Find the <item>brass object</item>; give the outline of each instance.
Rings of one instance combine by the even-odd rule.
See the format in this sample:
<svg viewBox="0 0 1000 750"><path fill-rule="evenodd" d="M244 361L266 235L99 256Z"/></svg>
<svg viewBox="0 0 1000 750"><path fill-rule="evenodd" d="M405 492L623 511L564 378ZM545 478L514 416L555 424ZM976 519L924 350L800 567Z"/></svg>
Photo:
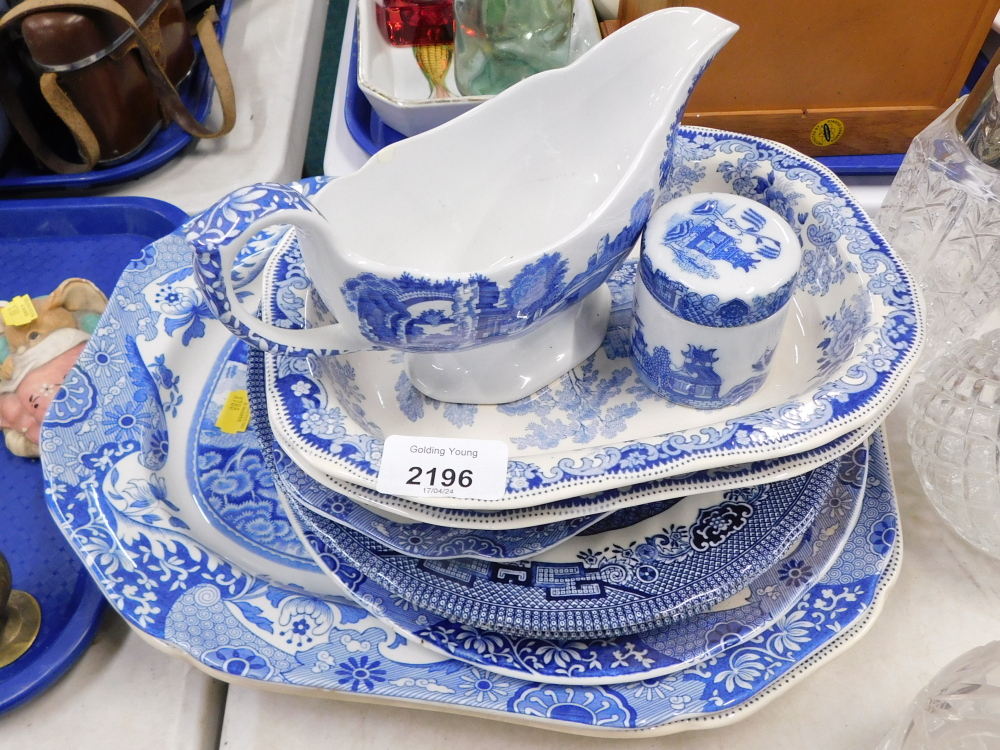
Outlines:
<svg viewBox="0 0 1000 750"><path fill-rule="evenodd" d="M10 569L5 557L0 552L0 669L11 664L28 650L37 637L41 623L41 612L38 602L27 592L12 589L12 582Z"/></svg>
<svg viewBox="0 0 1000 750"><path fill-rule="evenodd" d="M15 661L29 649L37 637L41 623L41 612L38 602L28 592L13 590L7 604L7 620L2 633L0 633L0 669Z"/></svg>

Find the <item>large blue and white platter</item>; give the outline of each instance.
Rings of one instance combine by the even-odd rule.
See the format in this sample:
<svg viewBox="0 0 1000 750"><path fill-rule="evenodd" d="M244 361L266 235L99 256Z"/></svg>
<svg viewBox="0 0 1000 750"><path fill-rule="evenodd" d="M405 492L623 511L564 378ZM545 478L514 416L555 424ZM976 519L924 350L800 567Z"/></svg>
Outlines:
<svg viewBox="0 0 1000 750"><path fill-rule="evenodd" d="M495 529L525 527L657 502L690 494L749 486L794 477L826 463L861 444L881 420L882 411L867 424L838 437L821 447L798 454L693 472L534 505L527 498L498 504L471 503L478 507L439 507L379 493L375 490L327 475L300 451L294 438L283 437L267 386L267 365L259 376L252 373L247 385L253 401L268 408L269 433L274 428L276 448L282 455L276 468L277 475L302 492L292 492L323 513L349 499L382 511L434 524ZM327 393L338 391L326 387L320 374L326 368L349 381L355 377L355 369L341 367L340 358L288 358L277 363L277 375L289 388L307 430L318 435L327 429L339 432L342 420L353 440L380 455L382 442L366 434ZM322 308L304 274L295 236L287 233L275 244L262 274L262 317L267 323L294 328L323 320ZM609 279L616 305L606 341L628 340L634 263L628 263ZM423 400L436 409L459 410L466 406ZM351 394L359 390L353 384L340 382ZM250 356L253 363L265 356L253 351Z"/></svg>
<svg viewBox="0 0 1000 750"><path fill-rule="evenodd" d="M356 530L395 551L417 558L444 559L459 557L513 561L535 555L585 530L594 533L628 526L661 513L679 501L680 497L652 501L585 516L577 514L578 506L611 506L619 492L613 489L596 496L567 499L540 507L541 512L550 511L555 520L535 526L511 522L504 517L523 514L513 510L491 513L469 510L441 511L462 520L476 520L476 525L441 526L432 522L416 522L387 511L373 511L367 503L359 503L313 479L292 459L274 439L268 418L266 399L263 392L263 354L252 350L247 354L244 348L234 348L248 362L246 379L231 384L231 389L246 388L250 395L253 430L269 461L269 467L286 500L303 505L309 511L329 520ZM215 414L226 396L223 388L215 399Z"/></svg>
<svg viewBox="0 0 1000 750"><path fill-rule="evenodd" d="M617 300L608 338L594 356L550 386L521 401L498 406L448 405L425 398L409 384L398 352L370 352L304 361L268 354L267 386L275 432L282 444L323 473L354 484L373 488L379 467L383 435L398 434L480 438L506 437L511 449L506 496L497 501L433 500L441 507L520 507L700 470L796 454L819 448L845 433L870 425L900 392L916 360L923 338L923 312L908 272L840 181L822 165L781 145L753 137L695 128L681 128L673 167L663 187L662 199L700 191L730 192L761 202L788 220L803 244L804 258L788 318L767 382L756 395L736 406L709 412L678 407L652 395L629 366L626 331L635 265L626 266L609 282ZM275 282L290 326L323 321L319 305L312 312L301 300L309 281L295 250ZM250 205L231 227L221 218L217 232L236 232L258 213Z"/></svg>
<svg viewBox="0 0 1000 750"><path fill-rule="evenodd" d="M389 495L326 474L297 449L294 441L283 441L280 432L275 435L275 449L281 454L276 473L295 489L291 492L319 512L328 516L334 507L337 521L345 500L363 504L388 515L444 526L491 529L527 527L653 503L690 494L743 487L791 478L823 465L862 444L897 400L894 396L867 424L848 432L815 449L791 455L701 470L524 507L520 502L475 508L440 507ZM263 319L280 326L298 327L308 320L310 308L318 305L303 275L294 235L283 236L263 269ZM298 381L301 409L319 420L324 412L343 417L348 434L380 455L381 442L359 432L360 428L333 403L319 377L311 385ZM615 310L607 341L628 336L633 263L628 263L609 280L615 297ZM288 358L277 367L283 378L312 378L322 365L316 361L306 363ZM266 377L251 375L247 388L261 413L267 406ZM423 399L435 408L453 409L462 407ZM254 351L249 356L254 363L265 356ZM269 414L269 434L274 421Z"/></svg>
<svg viewBox="0 0 1000 750"><path fill-rule="evenodd" d="M851 461L843 463L838 480L813 523L790 552L735 595L708 611L687 617L678 623L621 637L561 640L514 637L445 620L424 610L407 606L368 577L351 590L361 601L381 603L376 612L398 632L430 648L499 674L568 685L607 684L650 679L686 669L747 641L769 627L799 601L802 594L823 577L848 544L852 548L865 543L872 527L857 523L862 509L862 497L868 463L868 449L858 448ZM329 522L286 500L287 507L310 544L317 538L326 548L326 556L317 558L322 567L330 569L330 559L336 556L335 547L327 544ZM880 442L875 446L876 462L882 461ZM344 560L337 559L337 567L343 568Z"/></svg>
<svg viewBox="0 0 1000 750"><path fill-rule="evenodd" d="M326 573L261 533L249 544L206 519L202 493L190 484L188 444L211 374L232 339L206 312L203 299L189 287L188 249L179 232L153 244L126 272L109 301L109 310L59 396L60 410L43 429L42 445L47 501L55 521L112 604L139 633L218 678L250 686L492 717L563 731L610 736L662 734L722 724L741 719L858 639L874 620L898 569L900 541L895 538L897 511L887 468L871 465L862 514L879 513L866 538L802 596L792 611L742 646L715 656L703 665L668 676L607 687L572 687L501 676L431 651L402 636L337 589ZM215 500L275 497L266 474L233 470L216 489L229 488ZM283 534L284 530L263 519L251 527ZM253 492L234 496L232 488L249 484ZM254 277L256 266L246 264L246 281Z"/></svg>

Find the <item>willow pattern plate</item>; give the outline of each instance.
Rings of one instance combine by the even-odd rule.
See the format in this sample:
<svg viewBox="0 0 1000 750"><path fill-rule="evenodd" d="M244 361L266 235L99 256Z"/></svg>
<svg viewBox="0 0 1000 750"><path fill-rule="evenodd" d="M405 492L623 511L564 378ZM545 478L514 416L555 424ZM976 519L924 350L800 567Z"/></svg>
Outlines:
<svg viewBox="0 0 1000 750"><path fill-rule="evenodd" d="M331 522L323 523L324 541L344 562L337 570L354 569L394 596L419 609L468 626L519 636L542 638L610 638L672 624L728 598L774 564L812 523L844 468L855 464L852 453L805 474L779 483L687 496L656 515L624 528L589 537L574 537L548 552L514 563L464 559L426 561L392 551L369 537ZM350 588L353 578L333 574L342 585Z"/></svg>
<svg viewBox="0 0 1000 750"><path fill-rule="evenodd" d="M693 615L675 624L622 637L599 639L555 640L512 636L450 622L424 610L408 607L368 578L354 592L368 602L380 602L379 613L396 631L442 653L499 674L568 685L607 684L650 679L686 669L752 639L798 603L801 595L823 577L847 545L850 554L864 544L878 513L869 508L866 524L859 524L868 458L867 450L859 448L851 462L844 465L839 478L818 515L793 550L738 593L708 611ZM308 541L318 537L325 545L327 524L306 509L292 507L292 514ZM326 545L327 557L317 559L325 568L335 547Z"/></svg>

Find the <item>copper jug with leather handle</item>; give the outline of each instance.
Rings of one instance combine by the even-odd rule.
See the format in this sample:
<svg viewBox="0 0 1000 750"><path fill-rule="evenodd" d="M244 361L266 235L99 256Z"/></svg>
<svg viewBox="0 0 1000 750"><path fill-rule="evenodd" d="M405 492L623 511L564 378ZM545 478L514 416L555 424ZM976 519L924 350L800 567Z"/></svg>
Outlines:
<svg viewBox="0 0 1000 750"><path fill-rule="evenodd" d="M229 133L235 121L235 97L213 24L218 19L213 5L198 25L197 34L215 80L223 109L223 125L216 130L205 127L195 119L180 98L176 88L189 73L196 59L188 23L179 0L27 0L0 18L0 44L23 44L20 56L37 79L37 86L48 112L39 112L38 97L26 107L25 82L17 90L11 54L0 60L0 100L23 141L43 164L58 173L86 172L97 166L110 166L134 157L156 134L161 127L173 121L198 138L213 138ZM79 162L51 143L53 113L71 135L79 157Z"/></svg>

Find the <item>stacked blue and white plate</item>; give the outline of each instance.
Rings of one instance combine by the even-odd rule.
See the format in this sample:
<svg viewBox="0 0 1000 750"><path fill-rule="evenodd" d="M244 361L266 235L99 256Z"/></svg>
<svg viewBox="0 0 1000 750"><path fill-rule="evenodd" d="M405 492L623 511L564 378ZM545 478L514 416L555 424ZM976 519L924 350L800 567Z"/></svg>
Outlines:
<svg viewBox="0 0 1000 750"><path fill-rule="evenodd" d="M898 566L897 510L879 425L905 383L922 341L921 313L907 272L836 178L810 160L767 141L712 131L681 129L674 193L727 190L765 202L792 222L804 244L805 260L788 325L765 388L738 406L706 413L671 405L652 395L632 372L626 347L635 264L625 263L610 281L615 306L605 343L587 362L526 400L502 406L462 406L430 400L408 383L399 356L388 351L307 359L249 351L211 317L193 278L183 231L157 242L124 274L103 320L60 395L43 435L43 459L53 514L113 603L136 628L181 650L218 676L459 710L578 732L663 733L741 717L857 638L873 620ZM394 434L501 439L510 444L506 492L500 501L434 502L379 494L375 488L384 437ZM262 317L286 328L317 325L327 316L302 264L294 234L278 232L256 240L243 254L236 284L249 295L259 283ZM230 393L248 391L254 429L229 434L215 424ZM224 218L238 231L259 209L248 200L245 214Z"/></svg>

